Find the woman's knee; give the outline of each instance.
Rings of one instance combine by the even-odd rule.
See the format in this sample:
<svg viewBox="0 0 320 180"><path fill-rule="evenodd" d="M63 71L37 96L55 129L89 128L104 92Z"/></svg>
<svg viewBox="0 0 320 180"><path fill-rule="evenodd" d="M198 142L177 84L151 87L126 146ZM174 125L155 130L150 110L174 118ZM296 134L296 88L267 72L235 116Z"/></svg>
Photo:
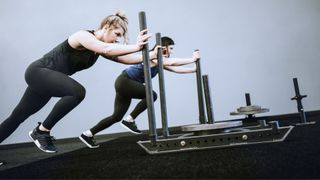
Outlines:
<svg viewBox="0 0 320 180"><path fill-rule="evenodd" d="M74 97L75 97L80 101L81 101L85 98L86 94L86 89L81 85L80 85L76 87L74 91Z"/></svg>

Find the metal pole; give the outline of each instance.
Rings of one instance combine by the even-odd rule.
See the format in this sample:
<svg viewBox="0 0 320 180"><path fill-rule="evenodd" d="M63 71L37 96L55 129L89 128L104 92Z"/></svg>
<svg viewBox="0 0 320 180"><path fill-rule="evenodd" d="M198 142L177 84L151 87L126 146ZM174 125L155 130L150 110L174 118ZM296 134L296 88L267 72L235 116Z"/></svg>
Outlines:
<svg viewBox="0 0 320 180"><path fill-rule="evenodd" d="M250 94L249 93L245 93L246 103L247 106L251 106L251 101ZM250 114L249 113L248 118L253 118L253 116L254 115Z"/></svg>
<svg viewBox="0 0 320 180"><path fill-rule="evenodd" d="M249 93L245 93L246 103L247 106L251 106L251 101L250 94Z"/></svg>
<svg viewBox="0 0 320 180"><path fill-rule="evenodd" d="M169 135L168 125L167 118L167 112L166 101L165 88L164 79L163 64L162 49L160 49L157 54L158 63L159 75L159 87L161 111L162 125L162 130L164 138L167 138ZM156 45L159 45L161 48L162 46L161 39L161 35L160 33L156 33Z"/></svg>
<svg viewBox="0 0 320 180"><path fill-rule="evenodd" d="M208 122L209 124L213 124L214 123L214 119L212 103L210 93L210 89L209 84L208 75L204 75L202 76L203 80L204 90L206 106Z"/></svg>
<svg viewBox="0 0 320 180"><path fill-rule="evenodd" d="M290 99L298 101L297 102L297 107L299 114L300 112L300 116L301 120L300 118L301 123L305 123L307 122L306 117L302 103L302 99L308 96L306 95L301 95L299 89L298 81L297 78L293 78L293 80L295 91L296 96Z"/></svg>
<svg viewBox="0 0 320 180"><path fill-rule="evenodd" d="M199 120L200 124L206 124L205 112L204 107L203 96L203 92L201 76L202 76L201 74L201 70L200 59L196 61L196 72L197 84L198 100L199 116Z"/></svg>
<svg viewBox="0 0 320 180"><path fill-rule="evenodd" d="M157 140L156 126L155 121L154 103L153 96L153 90L152 85L150 68L149 55L149 49L148 44L145 44L142 50L144 69L145 86L146 92L146 98L148 110L149 131L149 135L151 142L151 143L155 144ZM139 17L140 31L147 29L146 19L145 12L141 11L143 12L139 12Z"/></svg>

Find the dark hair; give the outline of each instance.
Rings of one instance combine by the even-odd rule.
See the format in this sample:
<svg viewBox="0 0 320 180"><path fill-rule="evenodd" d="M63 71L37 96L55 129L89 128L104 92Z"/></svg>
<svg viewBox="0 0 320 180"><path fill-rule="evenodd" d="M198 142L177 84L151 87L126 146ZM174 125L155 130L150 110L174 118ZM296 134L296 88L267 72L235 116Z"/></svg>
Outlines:
<svg viewBox="0 0 320 180"><path fill-rule="evenodd" d="M170 37L164 36L165 37L161 37L161 42L162 46L168 46L176 44L174 42Z"/></svg>
<svg viewBox="0 0 320 180"><path fill-rule="evenodd" d="M164 36L165 37L161 37L161 41L162 47L165 47L176 44L174 42L170 37ZM155 49L156 45L155 46L149 51L153 51Z"/></svg>

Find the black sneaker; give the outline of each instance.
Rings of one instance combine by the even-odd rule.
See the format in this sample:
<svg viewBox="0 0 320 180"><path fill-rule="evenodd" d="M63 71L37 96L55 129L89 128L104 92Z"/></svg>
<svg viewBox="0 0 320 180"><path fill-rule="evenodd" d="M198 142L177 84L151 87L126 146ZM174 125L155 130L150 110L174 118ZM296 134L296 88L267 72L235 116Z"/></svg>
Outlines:
<svg viewBox="0 0 320 180"><path fill-rule="evenodd" d="M34 130L29 132L29 135L30 137L39 149L45 152L50 153L55 153L57 152L57 148L53 145L52 140L55 140L53 136L52 135L51 137L49 132L39 133L39 129L38 131L39 125L42 123L39 123L39 124Z"/></svg>
<svg viewBox="0 0 320 180"><path fill-rule="evenodd" d="M94 139L93 137L89 137L85 135L82 133L79 137L80 140L84 143L90 148L97 148L101 146L96 144L95 143Z"/></svg>
<svg viewBox="0 0 320 180"><path fill-rule="evenodd" d="M122 126L130 131L135 134L142 134L142 131L139 130L136 125L135 122L130 122L123 120L122 120L121 124Z"/></svg>

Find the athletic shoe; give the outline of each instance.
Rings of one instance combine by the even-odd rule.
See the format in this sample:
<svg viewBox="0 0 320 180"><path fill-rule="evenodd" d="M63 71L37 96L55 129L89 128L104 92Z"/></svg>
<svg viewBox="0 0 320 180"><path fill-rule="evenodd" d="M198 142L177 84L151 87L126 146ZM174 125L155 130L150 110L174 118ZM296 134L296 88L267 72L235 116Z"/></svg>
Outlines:
<svg viewBox="0 0 320 180"><path fill-rule="evenodd" d="M0 162L0 166L4 165L4 162Z"/></svg>
<svg viewBox="0 0 320 180"><path fill-rule="evenodd" d="M31 138L38 148L44 152L51 153L55 153L57 152L57 148L54 145L52 141L53 140L55 140L53 136L52 135L51 137L49 132L42 132L40 133L38 129L41 123L39 123L39 124L34 130L29 132L29 134L30 138Z"/></svg>
<svg viewBox="0 0 320 180"><path fill-rule="evenodd" d="M139 130L136 125L135 122L130 122L123 120L122 119L121 125L128 130L135 134L142 134L142 131Z"/></svg>
<svg viewBox="0 0 320 180"><path fill-rule="evenodd" d="M90 148L97 148L101 146L96 144L95 143L94 139L93 137L89 137L85 135L82 133L79 137L80 140Z"/></svg>

